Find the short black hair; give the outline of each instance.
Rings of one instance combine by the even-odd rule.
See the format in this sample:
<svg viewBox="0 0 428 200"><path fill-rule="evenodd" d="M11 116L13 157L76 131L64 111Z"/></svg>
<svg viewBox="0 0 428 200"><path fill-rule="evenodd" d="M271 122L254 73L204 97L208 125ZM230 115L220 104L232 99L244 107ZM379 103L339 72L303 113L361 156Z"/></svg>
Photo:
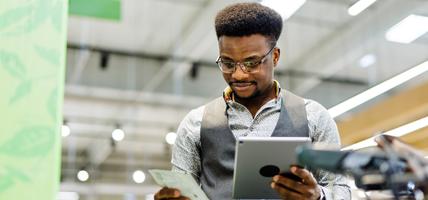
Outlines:
<svg viewBox="0 0 428 200"><path fill-rule="evenodd" d="M272 45L275 45L279 38L282 30L283 24L282 18L277 12L270 8L262 5L259 3L238 3L226 7L217 13L215 20L215 26L216 34L218 39L222 36L248 36L254 34L260 34L269 38Z"/></svg>

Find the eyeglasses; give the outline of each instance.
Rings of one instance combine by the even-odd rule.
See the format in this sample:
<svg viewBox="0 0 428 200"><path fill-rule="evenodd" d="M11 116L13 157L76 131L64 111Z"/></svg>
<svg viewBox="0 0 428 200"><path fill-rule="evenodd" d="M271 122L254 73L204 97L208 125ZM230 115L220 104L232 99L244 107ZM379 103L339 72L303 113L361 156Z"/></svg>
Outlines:
<svg viewBox="0 0 428 200"><path fill-rule="evenodd" d="M258 72L260 68L260 64L265 62L266 57L270 54L275 47L274 45L265 55L264 55L260 58L258 58L241 62L230 61L222 60L221 56L220 58L219 56L216 62L223 73L232 73L236 70L236 66L239 65L242 70L246 73L254 73Z"/></svg>

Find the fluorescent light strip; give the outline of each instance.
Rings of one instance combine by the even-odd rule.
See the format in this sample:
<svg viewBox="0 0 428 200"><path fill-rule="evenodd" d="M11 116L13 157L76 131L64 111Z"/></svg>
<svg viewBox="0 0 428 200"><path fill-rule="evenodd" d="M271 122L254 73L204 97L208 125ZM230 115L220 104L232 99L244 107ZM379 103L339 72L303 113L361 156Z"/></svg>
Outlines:
<svg viewBox="0 0 428 200"><path fill-rule="evenodd" d="M410 43L412 42L421 36L428 32L428 17L416 15L410 15L404 19L397 24L390 28L387 32L385 36L387 40L394 42L405 43Z"/></svg>
<svg viewBox="0 0 428 200"><path fill-rule="evenodd" d="M428 61L426 61L414 67L385 81L345 101L329 109L328 111L333 118L334 118L362 104L374 98L379 95L384 93L401 84L417 76L422 74L428 70Z"/></svg>
<svg viewBox="0 0 428 200"><path fill-rule="evenodd" d="M348 10L348 14L352 16L356 16L357 15L366 9L371 5L377 1L375 0L360 0L351 6Z"/></svg>
<svg viewBox="0 0 428 200"><path fill-rule="evenodd" d="M389 135L397 137L400 137L408 134L425 127L428 126L428 116L412 122L399 127L386 132L381 134ZM374 139L376 137L372 137L352 145L346 147L341 150L355 150L363 148L372 146L376 146Z"/></svg>
<svg viewBox="0 0 428 200"><path fill-rule="evenodd" d="M307 0L262 0L261 3L263 5L271 8L278 12L284 20L285 20L292 16L299 8L303 6L306 1Z"/></svg>

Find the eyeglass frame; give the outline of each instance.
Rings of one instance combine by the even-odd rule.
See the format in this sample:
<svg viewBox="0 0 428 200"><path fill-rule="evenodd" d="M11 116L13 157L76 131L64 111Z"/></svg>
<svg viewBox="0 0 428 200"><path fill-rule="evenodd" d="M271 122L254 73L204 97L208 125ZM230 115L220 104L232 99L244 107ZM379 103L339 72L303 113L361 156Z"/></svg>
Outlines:
<svg viewBox="0 0 428 200"><path fill-rule="evenodd" d="M220 69L223 73L230 74L236 71L236 65L240 64L239 65L239 66L243 72L248 73L255 73L259 71L260 67L261 64L265 62L266 57L277 47L275 46L273 46L268 52L261 57L258 61L257 61L253 63L257 63L252 66L257 67L259 67L254 71L248 71L248 67L247 67L240 61L237 62L233 61L228 63L234 64L233 65L234 69L229 72L224 72L221 66L222 63L220 55L217 59L216 62L216 63Z"/></svg>

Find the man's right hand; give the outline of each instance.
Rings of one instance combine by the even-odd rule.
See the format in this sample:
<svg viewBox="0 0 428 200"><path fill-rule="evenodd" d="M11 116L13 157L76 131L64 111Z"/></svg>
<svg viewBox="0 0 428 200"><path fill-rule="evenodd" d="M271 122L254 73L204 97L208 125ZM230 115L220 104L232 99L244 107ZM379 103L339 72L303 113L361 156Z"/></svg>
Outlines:
<svg viewBox="0 0 428 200"><path fill-rule="evenodd" d="M157 200L166 200L170 199L177 200L190 200L189 198L182 196L179 190L174 188L170 188L164 187L154 195L154 199Z"/></svg>

